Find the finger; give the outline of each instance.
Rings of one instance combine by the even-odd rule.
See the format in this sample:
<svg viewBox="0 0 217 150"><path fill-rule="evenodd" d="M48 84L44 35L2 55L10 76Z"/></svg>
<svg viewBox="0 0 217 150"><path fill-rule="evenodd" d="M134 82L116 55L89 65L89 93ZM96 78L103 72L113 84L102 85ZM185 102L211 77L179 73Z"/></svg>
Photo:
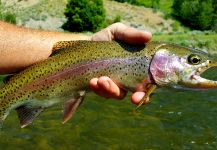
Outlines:
<svg viewBox="0 0 217 150"><path fill-rule="evenodd" d="M90 89L96 93L98 95L103 97L110 98L105 94L104 90L103 92L102 90L98 85L98 78L94 78L90 80L89 85Z"/></svg>
<svg viewBox="0 0 217 150"><path fill-rule="evenodd" d="M89 85L90 89L94 91L94 92L99 90L98 83L97 85L98 79L99 78L94 78L89 81Z"/></svg>
<svg viewBox="0 0 217 150"><path fill-rule="evenodd" d="M153 35L149 32L145 31L140 31L134 28L130 27L127 26L121 23L115 23L100 31L94 34L91 38L92 41L106 41L119 40L125 42L129 44L143 44L151 40L152 36Z"/></svg>
<svg viewBox="0 0 217 150"><path fill-rule="evenodd" d="M126 93L127 92L123 90L118 87L110 78L103 76L104 77L100 77L98 80L98 85L100 89L105 95L107 97L119 99L123 99L125 97Z"/></svg>
<svg viewBox="0 0 217 150"><path fill-rule="evenodd" d="M145 95L145 93L143 92L137 92L133 93L133 94L131 98L131 102L134 104L138 105ZM149 98L147 98L147 100L143 103L146 104L149 102Z"/></svg>
<svg viewBox="0 0 217 150"><path fill-rule="evenodd" d="M97 95L107 98L112 98L121 99L125 97L126 93L124 90L120 89L119 88L112 80L107 77L101 77L100 79L96 78L91 79L89 83L90 89L94 91Z"/></svg>
<svg viewBox="0 0 217 150"><path fill-rule="evenodd" d="M140 31L134 28L129 27L121 23L118 23L114 24L108 27L111 31L111 33L113 36L114 40L118 40L123 41L129 44L143 44L151 40L152 36L153 35L149 32L145 31Z"/></svg>
<svg viewBox="0 0 217 150"><path fill-rule="evenodd" d="M91 38L92 41L110 41L114 40L114 38L110 30L111 29L106 28L94 34Z"/></svg>

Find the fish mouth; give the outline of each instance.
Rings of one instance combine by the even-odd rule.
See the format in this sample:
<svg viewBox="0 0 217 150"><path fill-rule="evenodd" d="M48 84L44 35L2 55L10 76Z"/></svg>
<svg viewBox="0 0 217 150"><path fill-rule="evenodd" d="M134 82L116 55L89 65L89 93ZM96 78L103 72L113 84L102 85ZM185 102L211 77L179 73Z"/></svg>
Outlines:
<svg viewBox="0 0 217 150"><path fill-rule="evenodd" d="M187 80L189 81L185 81L185 86L192 88L201 89L213 89L217 88L217 81L210 79L204 78L203 76L207 74L205 73L211 70L214 71L213 68L214 70L217 66L217 62L215 61L207 60L206 62L201 65L191 74ZM217 74L217 69L216 72Z"/></svg>

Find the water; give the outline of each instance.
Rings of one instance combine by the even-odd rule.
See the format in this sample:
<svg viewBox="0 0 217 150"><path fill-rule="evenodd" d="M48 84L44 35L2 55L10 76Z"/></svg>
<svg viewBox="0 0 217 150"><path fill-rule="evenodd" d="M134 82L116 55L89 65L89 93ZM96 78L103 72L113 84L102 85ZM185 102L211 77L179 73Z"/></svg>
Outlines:
<svg viewBox="0 0 217 150"><path fill-rule="evenodd" d="M93 94L88 94L84 102L75 115L73 119L63 125L61 123L62 116L61 105L56 106L45 111L40 116L33 124L23 129L20 129L18 119L14 110L5 122L3 129L0 133L0 150L27 150L31 149L48 150L104 150L117 150L121 149L142 150L146 149L151 150L183 150L217 150L217 122L216 118L217 112L217 90L205 91L188 91L180 92L162 89L153 95L152 102L148 105L140 109L137 113L133 113L135 106L130 103L128 95L124 101L112 100L107 100L99 97ZM207 76L213 76L213 72Z"/></svg>

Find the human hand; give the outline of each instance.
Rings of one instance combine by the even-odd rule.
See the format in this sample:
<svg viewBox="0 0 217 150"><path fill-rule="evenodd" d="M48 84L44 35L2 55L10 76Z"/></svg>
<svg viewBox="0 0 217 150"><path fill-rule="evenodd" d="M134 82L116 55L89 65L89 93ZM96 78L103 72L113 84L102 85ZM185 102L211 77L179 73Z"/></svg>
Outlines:
<svg viewBox="0 0 217 150"><path fill-rule="evenodd" d="M91 40L96 41L106 41L119 40L129 44L135 44L133 45L143 44L149 41L151 41L150 40L152 36L150 32L136 30L136 29L129 27L121 23L115 23L100 31L95 34L91 37ZM89 84L91 89L97 94L104 97L109 98L122 99L125 97L126 93L123 89L119 88L109 77L103 76L99 78L94 78L90 80ZM131 99L132 103L137 104L141 101L145 94L144 92L135 92L134 94L133 92Z"/></svg>

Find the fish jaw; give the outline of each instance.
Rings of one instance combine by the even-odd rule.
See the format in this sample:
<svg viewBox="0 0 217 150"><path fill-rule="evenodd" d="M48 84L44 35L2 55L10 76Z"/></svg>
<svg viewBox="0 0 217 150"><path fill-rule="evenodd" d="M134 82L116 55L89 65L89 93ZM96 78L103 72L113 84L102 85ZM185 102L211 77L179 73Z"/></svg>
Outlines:
<svg viewBox="0 0 217 150"><path fill-rule="evenodd" d="M202 73L209 69L213 67L217 67L217 64L215 60L213 60L209 59L211 60L206 60L205 62L201 64L196 67L194 68L196 69L191 69L191 73L188 73L187 68L186 71L183 71L183 77L182 82L179 83L182 84L184 85L182 86L190 87L188 88L203 89L212 89L217 88L217 81L213 81L213 80L206 79L200 76Z"/></svg>
<svg viewBox="0 0 217 150"><path fill-rule="evenodd" d="M166 49L159 49L154 56L150 65L150 71L154 80L155 81L157 85L171 87L181 89L212 89L217 88L217 81L215 81L203 78L200 75L207 70L212 67L217 67L217 61L213 58L211 58L208 54L201 52L195 51L190 49L186 50L188 48L185 48L186 53L183 52L180 56L179 53ZM189 64L188 59L188 57L193 54L197 54L201 56L201 63L200 63L196 65Z"/></svg>

